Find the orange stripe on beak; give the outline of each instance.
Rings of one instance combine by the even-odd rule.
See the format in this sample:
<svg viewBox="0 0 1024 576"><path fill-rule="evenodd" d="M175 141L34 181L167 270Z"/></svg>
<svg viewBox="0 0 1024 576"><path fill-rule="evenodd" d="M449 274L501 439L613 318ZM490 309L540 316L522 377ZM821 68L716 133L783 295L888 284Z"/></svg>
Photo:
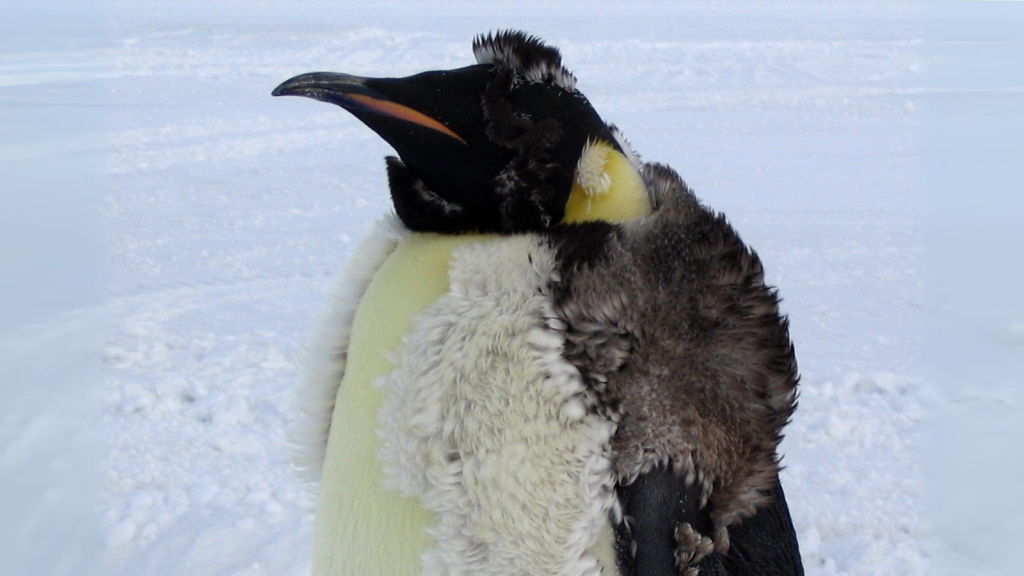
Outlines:
<svg viewBox="0 0 1024 576"><path fill-rule="evenodd" d="M445 134L465 144L467 143L457 134L440 122L414 109L391 101L383 100L360 94L348 93L345 97L356 101L366 107L382 114L410 122Z"/></svg>

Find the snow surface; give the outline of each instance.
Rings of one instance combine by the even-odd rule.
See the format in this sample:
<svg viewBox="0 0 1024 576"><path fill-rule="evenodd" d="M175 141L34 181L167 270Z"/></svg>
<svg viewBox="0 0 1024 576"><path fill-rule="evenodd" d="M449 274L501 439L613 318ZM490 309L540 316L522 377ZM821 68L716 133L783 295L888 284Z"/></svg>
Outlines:
<svg viewBox="0 0 1024 576"><path fill-rule="evenodd" d="M95 53L112 64L94 73L116 111L106 120L108 193L101 208L108 246L103 430L108 447L102 479L108 572L115 575L300 575L308 573L311 536L299 486L290 474L283 434L292 417L287 404L305 342L332 278L375 217L389 209L383 159L390 149L378 137L340 109L312 101L270 98L271 88L295 74L322 69L382 77L471 64L471 36L497 28L521 27L562 48L566 64L602 116L618 125L644 158L672 164L706 203L724 212L764 260L769 280L783 294L803 376L799 409L786 434L783 478L808 574L914 575L923 573L922 528L917 509L923 482L917 457L921 416L922 230L916 175L920 32L914 8L904 4L674 3L606 3L386 2L306 3L222 1L212 5L185 0L171 6L126 0L108 5L110 44ZM46 74L79 73L40 65Z"/></svg>

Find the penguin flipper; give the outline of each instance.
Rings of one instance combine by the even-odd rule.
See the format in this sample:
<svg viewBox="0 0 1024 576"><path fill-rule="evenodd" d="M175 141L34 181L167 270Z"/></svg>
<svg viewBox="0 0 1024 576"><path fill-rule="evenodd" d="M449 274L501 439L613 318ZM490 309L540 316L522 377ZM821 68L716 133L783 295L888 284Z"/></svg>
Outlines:
<svg viewBox="0 0 1024 576"><path fill-rule="evenodd" d="M692 481L688 483L683 475L676 474L670 467L658 466L648 472L639 474L633 482L617 486L617 494L622 509L623 519L615 525L618 565L621 576L680 576L693 559L699 559L707 555L713 547L711 539L701 534L711 534L712 524L708 508L701 504L705 499L701 485ZM680 539L687 541L685 545L680 545Z"/></svg>
<svg viewBox="0 0 1024 576"><path fill-rule="evenodd" d="M665 467L659 467L640 475L632 483L617 487L617 494L622 508L623 520L615 525L616 549L620 576L770 576L803 576L803 571L796 535L781 484L776 482L774 487L765 491L767 502L752 516L729 528L730 544L727 553L715 552L710 536L713 526L707 506L700 506L703 499L702 488L696 483L687 484L685 477Z"/></svg>
<svg viewBox="0 0 1024 576"><path fill-rule="evenodd" d="M709 571L701 564L701 575L727 574L732 575L785 575L800 576L804 575L797 538L781 483L777 481L774 487L766 492L769 501L752 516L729 528L730 536L730 547L727 555L713 554L707 560ZM723 571L717 573L711 563L720 562Z"/></svg>

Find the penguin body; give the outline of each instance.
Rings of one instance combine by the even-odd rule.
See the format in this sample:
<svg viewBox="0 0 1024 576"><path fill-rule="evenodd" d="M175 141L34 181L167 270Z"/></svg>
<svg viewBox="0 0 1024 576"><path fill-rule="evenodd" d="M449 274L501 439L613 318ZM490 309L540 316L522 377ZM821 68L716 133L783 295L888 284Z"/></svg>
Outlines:
<svg viewBox="0 0 1024 576"><path fill-rule="evenodd" d="M391 142L402 158L388 158L389 180L397 217L384 220L358 251L313 345L302 420L292 437L305 447L297 462L306 479L318 483L314 575L419 574L668 576L678 574L802 574L798 549L778 477L779 433L795 407L796 363L774 291L764 285L760 262L721 216L705 209L673 170L640 162L614 128L605 124L577 90L557 51L520 32L481 37L474 44L477 66L398 79L368 79L325 73L298 76L275 90L275 95L303 95L342 105Z"/></svg>

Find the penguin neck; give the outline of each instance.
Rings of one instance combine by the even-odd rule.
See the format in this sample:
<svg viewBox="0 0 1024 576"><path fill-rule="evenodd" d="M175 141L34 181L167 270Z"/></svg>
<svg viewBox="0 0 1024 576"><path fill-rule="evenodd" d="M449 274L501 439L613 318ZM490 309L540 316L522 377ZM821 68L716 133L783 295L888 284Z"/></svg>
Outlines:
<svg viewBox="0 0 1024 576"><path fill-rule="evenodd" d="M593 221L619 223L651 214L652 208L648 193L637 171L625 156L606 142L590 142L584 147L578 166L562 223L566 224Z"/></svg>

